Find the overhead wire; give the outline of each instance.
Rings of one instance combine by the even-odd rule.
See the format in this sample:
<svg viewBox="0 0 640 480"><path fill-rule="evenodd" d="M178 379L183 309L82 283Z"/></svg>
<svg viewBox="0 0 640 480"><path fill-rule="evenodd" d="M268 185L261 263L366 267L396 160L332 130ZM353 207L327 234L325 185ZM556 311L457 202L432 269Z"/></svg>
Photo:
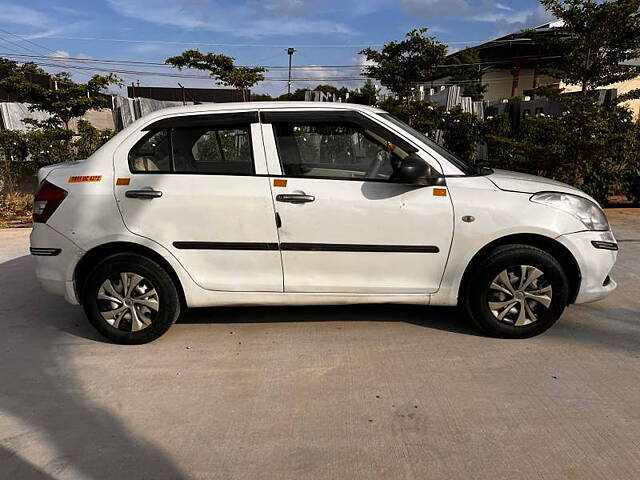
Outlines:
<svg viewBox="0 0 640 480"><path fill-rule="evenodd" d="M29 40L25 39L20 36L7 31L3 29L0 29L0 32L10 35L35 46L43 50L50 51L48 52L56 53L55 51L44 46L38 44ZM0 40L6 43L8 43L17 47L24 51L30 52L36 54L34 57L40 56L40 52L35 51L31 48L0 36ZM71 69L75 68L72 65L55 63L52 66L63 69ZM92 76L88 74L83 72L80 75L84 75L90 78ZM20 55L28 57L28 55ZM49 55L47 58L51 58Z"/></svg>
<svg viewBox="0 0 640 480"><path fill-rule="evenodd" d="M101 59L97 59L82 57L62 57L58 58L47 55L34 55L15 53L0 53L0 56L14 56L27 58L64 60L68 60L81 63L87 63L110 64L132 66L147 66L152 67L175 68L169 64L158 62L131 60ZM365 69L367 65L358 64L336 65L292 65L291 70L302 69L324 69L328 68L335 69ZM498 61L452 64L443 64L435 65L434 68L440 68L445 69L461 67L480 66L511 63L510 59L509 61ZM258 67L273 70L281 69L284 70L290 68L286 65L238 65L244 67ZM560 58L560 56L546 56L529 58L538 61L548 60Z"/></svg>
<svg viewBox="0 0 640 480"><path fill-rule="evenodd" d="M77 67L76 68L92 71L97 71L135 76L165 77L172 78L185 78L205 80L215 80L215 78L209 76L180 73L160 72L152 72L136 70L108 69L93 66ZM333 76L311 77L292 77L292 81L301 82L310 82L331 81L329 82L363 80L368 78L362 74L357 76ZM488 81L484 81L483 84L493 84L512 79L512 77L500 77ZM289 80L285 77L273 77L265 76L265 81L287 82ZM459 81L451 82L456 84L477 83L477 80ZM432 83L437 84L440 82L428 80L417 80L413 83ZM52 64L44 62L37 62L36 64L42 66L57 66L57 64Z"/></svg>
<svg viewBox="0 0 640 480"><path fill-rule="evenodd" d="M26 59L40 66L54 67L64 69L73 70L82 75L90 76L86 71L93 71L113 73L126 77L142 76L208 80L215 79L209 75L193 74L181 71L153 71L127 68L129 67L148 68L174 68L165 63L136 60L96 59L81 57L73 57L69 56L57 58L50 54L44 55L25 45L20 44L0 36L0 40L30 53L21 53L12 49L6 53L0 53L0 56L11 58ZM291 70L300 74L302 70L309 72L320 71L329 69L334 70L333 75L315 76L293 76L290 81L301 82L331 82L363 80L368 77L362 73L367 66L360 64L349 64L345 65L292 65ZM494 62L481 62L458 64L442 64L434 67L445 69L511 63L510 61L498 61ZM14 37L37 48L56 54L57 52L50 48L8 31L0 29L0 32ZM251 67L261 67L273 72L286 71L289 67L285 65L241 65ZM207 43L213 46L247 46L264 47L269 45L259 44L219 44ZM286 82L289 78L265 75L265 81ZM484 81L483 84L500 83L513 77L505 77ZM138 43L146 41L129 39L109 39L103 38L102 40L124 41ZM92 37L65 37L49 36L49 38L99 39ZM559 56L536 57L539 61L559 58ZM335 44L326 46L356 47L361 45ZM454 82L459 84L470 83L478 83L476 80ZM418 80L414 83L434 83L429 80ZM158 43L186 43L180 42L158 41ZM448 42L452 43L475 43L473 42ZM270 45L281 48L285 45ZM346 74L340 76L341 71Z"/></svg>
<svg viewBox="0 0 640 480"><path fill-rule="evenodd" d="M99 41L119 43L152 44L181 45L195 45L224 47L259 48L286 48L291 47L291 44L275 44L253 43L225 43L193 41L173 41L149 39L136 39L124 38L102 37L61 36L57 35L49 35L45 38L50 38L83 41ZM296 48L355 48L378 47L383 46L383 44L377 43L363 43L361 44L302 44L296 45ZM466 45L482 43L484 41L472 40L467 41L459 41L445 42L450 45Z"/></svg>

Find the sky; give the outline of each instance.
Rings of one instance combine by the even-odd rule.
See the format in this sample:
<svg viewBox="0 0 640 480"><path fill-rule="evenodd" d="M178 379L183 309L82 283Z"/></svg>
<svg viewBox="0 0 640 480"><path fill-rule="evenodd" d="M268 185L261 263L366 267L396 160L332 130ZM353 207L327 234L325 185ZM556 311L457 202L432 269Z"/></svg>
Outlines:
<svg viewBox="0 0 640 480"><path fill-rule="evenodd" d="M91 67L126 70L118 75L128 84L139 81L140 85L163 86L211 87L215 82L194 71L183 71L189 78L161 77L157 73L180 73L170 67L139 64L96 64L83 59L163 63L166 58L192 48L234 56L237 65L259 65L275 67L268 71L266 80L251 90L257 93L281 94L286 92L287 46L297 50L293 57L295 88L307 88L323 82L354 88L362 84L357 74L365 60L358 52L367 46L378 47L387 42L400 39L413 28L428 27L429 32L453 51L516 31L549 22L553 18L534 0L145 0L64 0L0 1L0 54L16 60L30 59L43 64L45 70L53 72L63 69L73 72L75 80L84 81L94 72Z"/></svg>

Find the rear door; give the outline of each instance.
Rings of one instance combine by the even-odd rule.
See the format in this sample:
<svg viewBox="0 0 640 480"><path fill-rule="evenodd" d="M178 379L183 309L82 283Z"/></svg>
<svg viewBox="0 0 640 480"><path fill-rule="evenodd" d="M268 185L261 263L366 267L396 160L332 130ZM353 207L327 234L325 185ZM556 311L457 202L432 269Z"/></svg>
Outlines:
<svg viewBox="0 0 640 480"><path fill-rule="evenodd" d="M432 293L438 290L448 256L453 233L453 208L446 189L442 186L421 186L398 183L393 176L400 162L416 149L383 126L356 112L342 111L298 111L294 112L263 112L263 130L270 171L274 175L272 189L274 204L281 221L279 232L286 292L308 292L422 294Z"/></svg>
<svg viewBox="0 0 640 480"><path fill-rule="evenodd" d="M114 162L117 181L115 194L126 227L132 232L157 242L177 258L198 285L208 290L281 292L283 288L281 262L272 200L257 112L245 112L182 116L157 121L128 139L118 148Z"/></svg>

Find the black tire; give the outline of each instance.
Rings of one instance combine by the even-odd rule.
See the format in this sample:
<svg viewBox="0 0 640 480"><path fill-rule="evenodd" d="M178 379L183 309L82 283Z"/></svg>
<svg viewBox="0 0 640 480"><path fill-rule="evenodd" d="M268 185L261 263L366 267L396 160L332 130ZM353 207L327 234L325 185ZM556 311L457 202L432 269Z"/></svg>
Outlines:
<svg viewBox="0 0 640 480"><path fill-rule="evenodd" d="M83 306L90 323L104 336L115 343L131 345L148 343L162 336L173 324L177 319L180 313L180 300L175 284L169 275L160 265L148 258L138 254L130 253L117 253L106 258L96 265L87 278L83 291ZM101 311L104 307L104 300L98 300L98 295L102 286L107 279L117 278L122 273L129 273L141 276L157 293L157 312L148 308L150 325L138 331L132 331L130 319L127 324L126 318L119 322L119 329L115 327L103 318Z"/></svg>
<svg viewBox="0 0 640 480"><path fill-rule="evenodd" d="M495 337L520 339L533 337L542 333L551 327L559 318L568 304L569 294L569 284L566 274L558 261L550 254L538 248L526 245L515 244L498 247L494 250L471 272L465 299L467 310L474 322L487 334ZM538 289L537 282L545 288L552 287L549 307L531 300L523 300L510 308L496 309L500 314L508 310L509 317L501 321L492 311L489 305L490 301L496 302L512 300L509 295L492 287L493 281L503 272L511 272L507 276L515 274L523 266L529 266L539 270L544 274L534 285ZM531 309L537 309L534 313L537 320L526 325L516 326L517 316L524 307L526 301ZM517 288L520 284L517 279L512 286ZM496 294L503 297L496 299Z"/></svg>

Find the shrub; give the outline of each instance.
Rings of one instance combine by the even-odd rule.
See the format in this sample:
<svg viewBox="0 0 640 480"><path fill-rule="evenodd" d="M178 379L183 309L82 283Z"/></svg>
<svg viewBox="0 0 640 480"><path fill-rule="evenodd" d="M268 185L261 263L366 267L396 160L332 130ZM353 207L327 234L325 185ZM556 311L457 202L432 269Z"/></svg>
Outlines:
<svg viewBox="0 0 640 480"><path fill-rule="evenodd" d="M43 166L83 159L87 158L115 134L114 130L101 130L96 128L87 121L82 120L78 121L78 135L73 135L70 131L59 128L32 128L25 132L8 130L0 130L0 192L14 192L19 185L21 179L34 174Z"/></svg>
<svg viewBox="0 0 640 480"><path fill-rule="evenodd" d="M610 196L627 187L628 192L633 192L639 168L640 127L632 121L632 114L627 108L611 105L600 105L590 97L563 95L557 98L564 104L565 114L555 118L540 116L523 118L517 130L486 133L492 166L511 169L548 177L576 186L606 205Z"/></svg>
<svg viewBox="0 0 640 480"><path fill-rule="evenodd" d="M110 129L101 130L96 128L89 122L85 120L78 120L78 134L73 143L76 159L84 159L90 156L105 143L115 135L115 131Z"/></svg>
<svg viewBox="0 0 640 480"><path fill-rule="evenodd" d="M471 113L463 112L460 107L456 107L443 115L442 129L445 146L453 153L468 163L472 163L476 158L477 146L482 137L482 121L475 115Z"/></svg>

